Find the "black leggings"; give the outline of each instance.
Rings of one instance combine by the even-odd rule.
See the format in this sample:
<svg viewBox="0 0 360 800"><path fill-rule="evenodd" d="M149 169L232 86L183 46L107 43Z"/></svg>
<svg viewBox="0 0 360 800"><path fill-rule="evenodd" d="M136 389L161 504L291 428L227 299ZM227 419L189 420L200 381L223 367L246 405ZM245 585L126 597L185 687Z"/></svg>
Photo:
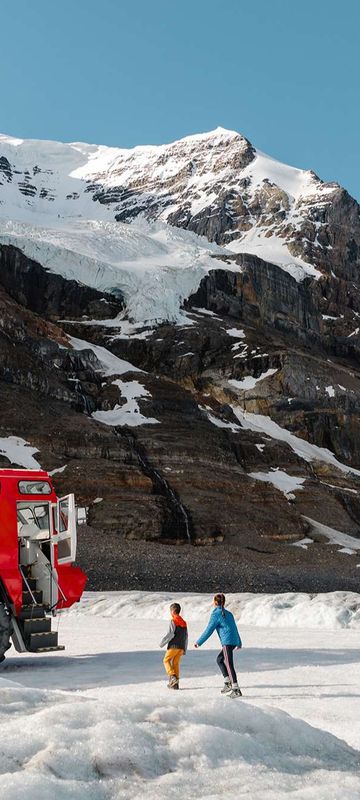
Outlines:
<svg viewBox="0 0 360 800"><path fill-rule="evenodd" d="M217 663L220 669L225 680L231 680L231 684L237 683L237 677L233 661L233 652L237 647L233 645L224 645L217 657Z"/></svg>

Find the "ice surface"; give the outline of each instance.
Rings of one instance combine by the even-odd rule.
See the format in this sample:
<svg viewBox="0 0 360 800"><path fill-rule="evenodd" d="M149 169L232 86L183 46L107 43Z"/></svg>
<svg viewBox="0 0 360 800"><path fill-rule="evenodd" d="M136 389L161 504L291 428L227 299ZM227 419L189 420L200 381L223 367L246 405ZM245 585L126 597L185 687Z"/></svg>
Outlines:
<svg viewBox="0 0 360 800"><path fill-rule="evenodd" d="M206 414L208 420L216 427L230 430L233 432L237 432L241 430L241 426L235 423L233 423L221 419L210 412L205 408L199 405L199 410Z"/></svg>
<svg viewBox="0 0 360 800"><path fill-rule="evenodd" d="M284 800L292 795L299 800L358 800L360 789L359 764L360 732L354 721L360 713L358 630L360 626L360 595L342 592L326 595L228 595L229 606L239 621L244 647L235 657L244 697L235 701L220 695L222 680L215 661L219 645L213 636L199 652L191 648L182 662L180 692L168 692L158 643L166 628L170 602L179 598L190 629L190 643L198 637L211 611L211 596L169 593L87 593L82 602L60 618L60 639L66 646L65 652L45 656L9 652L0 672L0 793L7 800L138 800L168 800L169 796L186 800L220 800L254 798L258 800Z"/></svg>
<svg viewBox="0 0 360 800"><path fill-rule="evenodd" d="M291 543L291 546L294 546L299 547L303 549L308 549L308 545L313 544L314 540L308 537L304 537L304 538L296 542Z"/></svg>
<svg viewBox="0 0 360 800"><path fill-rule="evenodd" d="M210 310L193 306L191 309L191 313L195 312L202 315L214 317L214 318L219 319L219 315L216 314Z"/></svg>
<svg viewBox="0 0 360 800"><path fill-rule="evenodd" d="M211 257L223 251L217 246L191 232L171 227L162 222L152 223L141 220L134 221L131 225L102 220L70 219L51 220L46 228L42 217L33 224L0 219L0 243L16 245L27 255L51 271L99 290L125 296L127 312L132 321L141 322L181 321L183 317L180 310L183 300L195 292L204 276L210 269L223 268L223 263Z"/></svg>

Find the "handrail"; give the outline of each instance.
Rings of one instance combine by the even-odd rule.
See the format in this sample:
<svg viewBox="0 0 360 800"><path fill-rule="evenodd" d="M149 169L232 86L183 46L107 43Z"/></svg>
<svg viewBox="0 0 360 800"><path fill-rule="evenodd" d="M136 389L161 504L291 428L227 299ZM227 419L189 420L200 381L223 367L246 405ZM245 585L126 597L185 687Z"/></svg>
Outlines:
<svg viewBox="0 0 360 800"><path fill-rule="evenodd" d="M24 573L21 565L19 563L19 569L27 589L33 601L34 606L35 605L39 605L38 604L32 591L26 577Z"/></svg>
<svg viewBox="0 0 360 800"><path fill-rule="evenodd" d="M67 601L67 598L63 592L58 582L55 571L52 567L50 563L46 564L43 564L43 566L47 567L51 576L55 583L62 597L65 602Z"/></svg>

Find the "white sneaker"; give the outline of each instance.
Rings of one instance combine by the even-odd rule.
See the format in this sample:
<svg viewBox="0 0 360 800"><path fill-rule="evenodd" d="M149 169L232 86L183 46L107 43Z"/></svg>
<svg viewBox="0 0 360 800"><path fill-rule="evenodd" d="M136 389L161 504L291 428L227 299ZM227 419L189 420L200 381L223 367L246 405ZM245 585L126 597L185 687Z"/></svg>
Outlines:
<svg viewBox="0 0 360 800"><path fill-rule="evenodd" d="M224 694L226 694L232 691L232 687L230 682L226 681L225 682L223 688L221 689L221 693Z"/></svg>
<svg viewBox="0 0 360 800"><path fill-rule="evenodd" d="M241 697L242 695L241 689L237 687L238 688L232 688L230 693L227 695L231 698Z"/></svg>

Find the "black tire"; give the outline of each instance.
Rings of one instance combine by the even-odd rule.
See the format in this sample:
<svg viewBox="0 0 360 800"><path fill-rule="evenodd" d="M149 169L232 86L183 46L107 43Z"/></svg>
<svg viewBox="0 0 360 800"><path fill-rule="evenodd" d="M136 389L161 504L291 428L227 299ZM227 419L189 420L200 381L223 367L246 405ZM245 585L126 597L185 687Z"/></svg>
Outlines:
<svg viewBox="0 0 360 800"><path fill-rule="evenodd" d="M0 663L4 660L5 656L5 652L11 647L11 643L10 639L12 627L10 614L4 604L5 603L0 602Z"/></svg>

